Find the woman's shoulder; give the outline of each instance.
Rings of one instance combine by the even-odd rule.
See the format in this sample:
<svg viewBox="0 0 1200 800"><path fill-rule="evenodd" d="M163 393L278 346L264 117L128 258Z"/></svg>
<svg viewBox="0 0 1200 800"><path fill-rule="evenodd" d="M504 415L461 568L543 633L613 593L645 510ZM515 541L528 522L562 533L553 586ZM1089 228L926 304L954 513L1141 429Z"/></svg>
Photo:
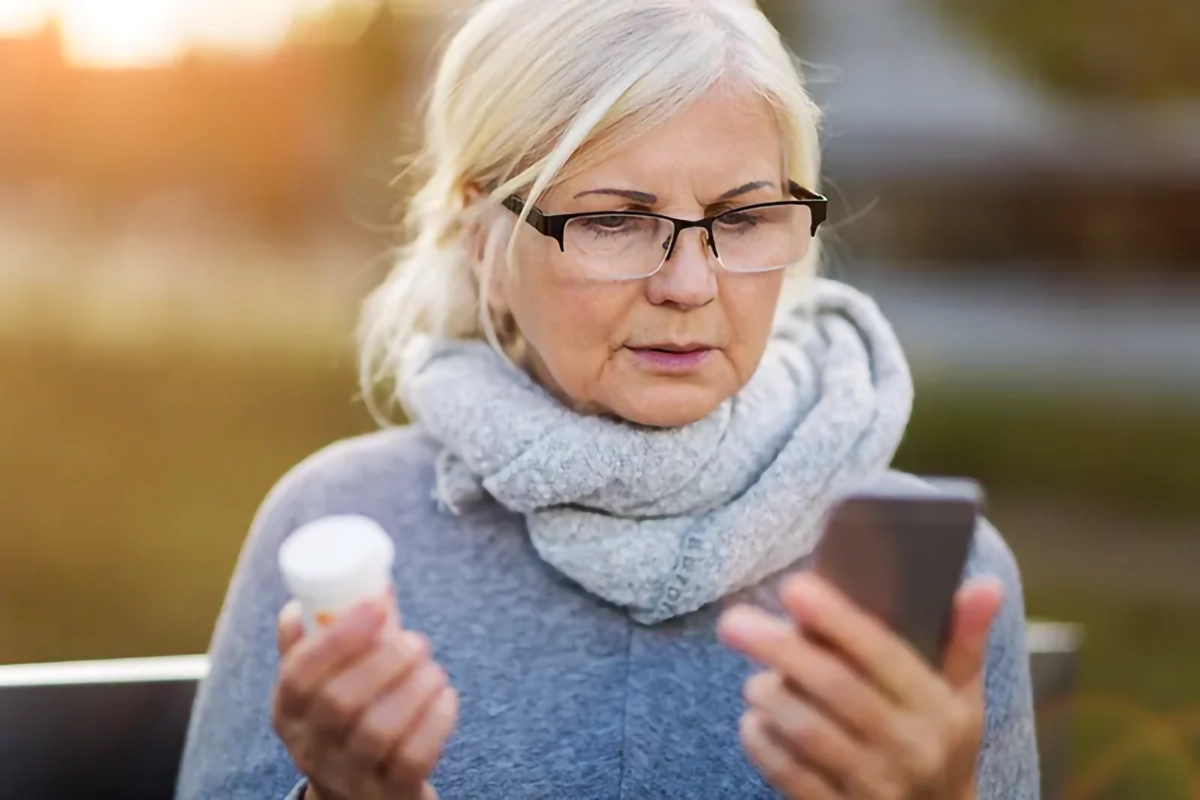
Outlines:
<svg viewBox="0 0 1200 800"><path fill-rule="evenodd" d="M418 425L389 428L332 443L304 459L287 472L274 488L272 494L287 496L298 491L340 494L347 492L359 493L386 486L391 489L397 481L418 481L429 478L438 449L437 443Z"/></svg>
<svg viewBox="0 0 1200 800"><path fill-rule="evenodd" d="M306 458L288 471L272 488L259 510L254 527L259 531L268 530L281 533L323 516L347 513L367 514L386 522L388 518L433 512L432 496L434 460L438 451L437 444L418 426L404 426L380 431L336 442Z"/></svg>
<svg viewBox="0 0 1200 800"><path fill-rule="evenodd" d="M1021 594L1020 570L1014 554L1002 535L988 519L981 517L978 522L964 577L990 576L1000 580L1005 586L1007 592ZM945 493L946 488L921 477L893 470L878 475L868 487L872 490L882 492L894 491L898 492L936 495Z"/></svg>

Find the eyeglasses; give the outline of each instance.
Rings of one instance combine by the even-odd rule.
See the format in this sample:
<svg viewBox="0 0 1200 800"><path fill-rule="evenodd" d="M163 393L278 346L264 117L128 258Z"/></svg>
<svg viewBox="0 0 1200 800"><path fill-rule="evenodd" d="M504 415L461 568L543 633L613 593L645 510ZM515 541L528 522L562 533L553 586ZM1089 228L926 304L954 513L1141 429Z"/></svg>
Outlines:
<svg viewBox="0 0 1200 800"><path fill-rule="evenodd" d="M790 193L794 199L743 206L701 220L684 220L647 212L627 211L548 215L531 206L526 221L541 234L555 240L569 259L567 266L592 279L612 281L641 279L657 273L672 255L681 232L690 228L702 228L707 246L722 268L731 272L750 273L780 270L804 260L818 229L827 218L827 198L789 182ZM512 195L502 205L520 217L527 205L523 199Z"/></svg>

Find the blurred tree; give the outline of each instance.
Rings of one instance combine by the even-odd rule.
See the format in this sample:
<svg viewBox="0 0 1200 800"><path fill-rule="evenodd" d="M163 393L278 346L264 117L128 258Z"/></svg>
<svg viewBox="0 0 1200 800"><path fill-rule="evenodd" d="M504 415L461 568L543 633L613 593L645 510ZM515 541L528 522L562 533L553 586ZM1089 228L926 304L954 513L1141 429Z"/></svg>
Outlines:
<svg viewBox="0 0 1200 800"><path fill-rule="evenodd" d="M1200 2L1193 0L972 0L930 0L953 21L964 26L1010 56L1051 89L1082 99L1154 102L1200 98Z"/></svg>
<svg viewBox="0 0 1200 800"><path fill-rule="evenodd" d="M294 32L297 45L318 52L326 82L325 93L331 118L336 120L348 145L339 151L340 199L341 212L358 226L377 231L390 227L398 194L391 184L398 170L395 160L405 152L406 131L415 124L417 105L430 60L429 50L443 21L439 15L409 5L366 0L332 4L323 14L308 19Z"/></svg>
<svg viewBox="0 0 1200 800"><path fill-rule="evenodd" d="M387 4L360 1L334 3L323 13L307 19L294 30L294 43L299 46L310 46L322 54L323 70L327 73L336 108L351 117L355 125L361 125L392 94L403 77L401 24Z"/></svg>

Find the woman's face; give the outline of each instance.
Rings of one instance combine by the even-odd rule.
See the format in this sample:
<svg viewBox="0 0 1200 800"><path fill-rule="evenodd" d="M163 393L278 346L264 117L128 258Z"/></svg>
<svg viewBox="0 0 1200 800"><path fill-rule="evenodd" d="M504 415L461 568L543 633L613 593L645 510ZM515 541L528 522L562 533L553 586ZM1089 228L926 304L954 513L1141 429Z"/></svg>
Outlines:
<svg viewBox="0 0 1200 800"><path fill-rule="evenodd" d="M765 350L783 280L783 271L733 274L721 269L705 243L702 229L682 231L672 254L657 274L637 280L601 281L582 274L569 248L561 253L558 243L527 225L518 226L518 270L500 270L496 288L499 302L511 313L528 347L528 367L538 381L571 407L583 413L608 413L646 426L681 426L701 419L745 385L755 371ZM633 141L609 159L555 186L537 205L547 214L642 210L684 219L699 219L744 205L787 199L780 133L769 105L754 94L723 85L656 130Z"/></svg>

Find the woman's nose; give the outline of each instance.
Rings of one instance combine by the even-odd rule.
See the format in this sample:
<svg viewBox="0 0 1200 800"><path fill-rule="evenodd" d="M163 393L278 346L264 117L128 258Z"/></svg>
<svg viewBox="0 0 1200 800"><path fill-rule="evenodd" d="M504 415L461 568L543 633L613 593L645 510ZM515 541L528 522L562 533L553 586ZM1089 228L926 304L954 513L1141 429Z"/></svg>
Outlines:
<svg viewBox="0 0 1200 800"><path fill-rule="evenodd" d="M650 278L647 289L648 300L657 305L674 305L685 310L704 306L716 298L718 287L715 261L705 230L696 228L681 232L670 257L659 271Z"/></svg>

